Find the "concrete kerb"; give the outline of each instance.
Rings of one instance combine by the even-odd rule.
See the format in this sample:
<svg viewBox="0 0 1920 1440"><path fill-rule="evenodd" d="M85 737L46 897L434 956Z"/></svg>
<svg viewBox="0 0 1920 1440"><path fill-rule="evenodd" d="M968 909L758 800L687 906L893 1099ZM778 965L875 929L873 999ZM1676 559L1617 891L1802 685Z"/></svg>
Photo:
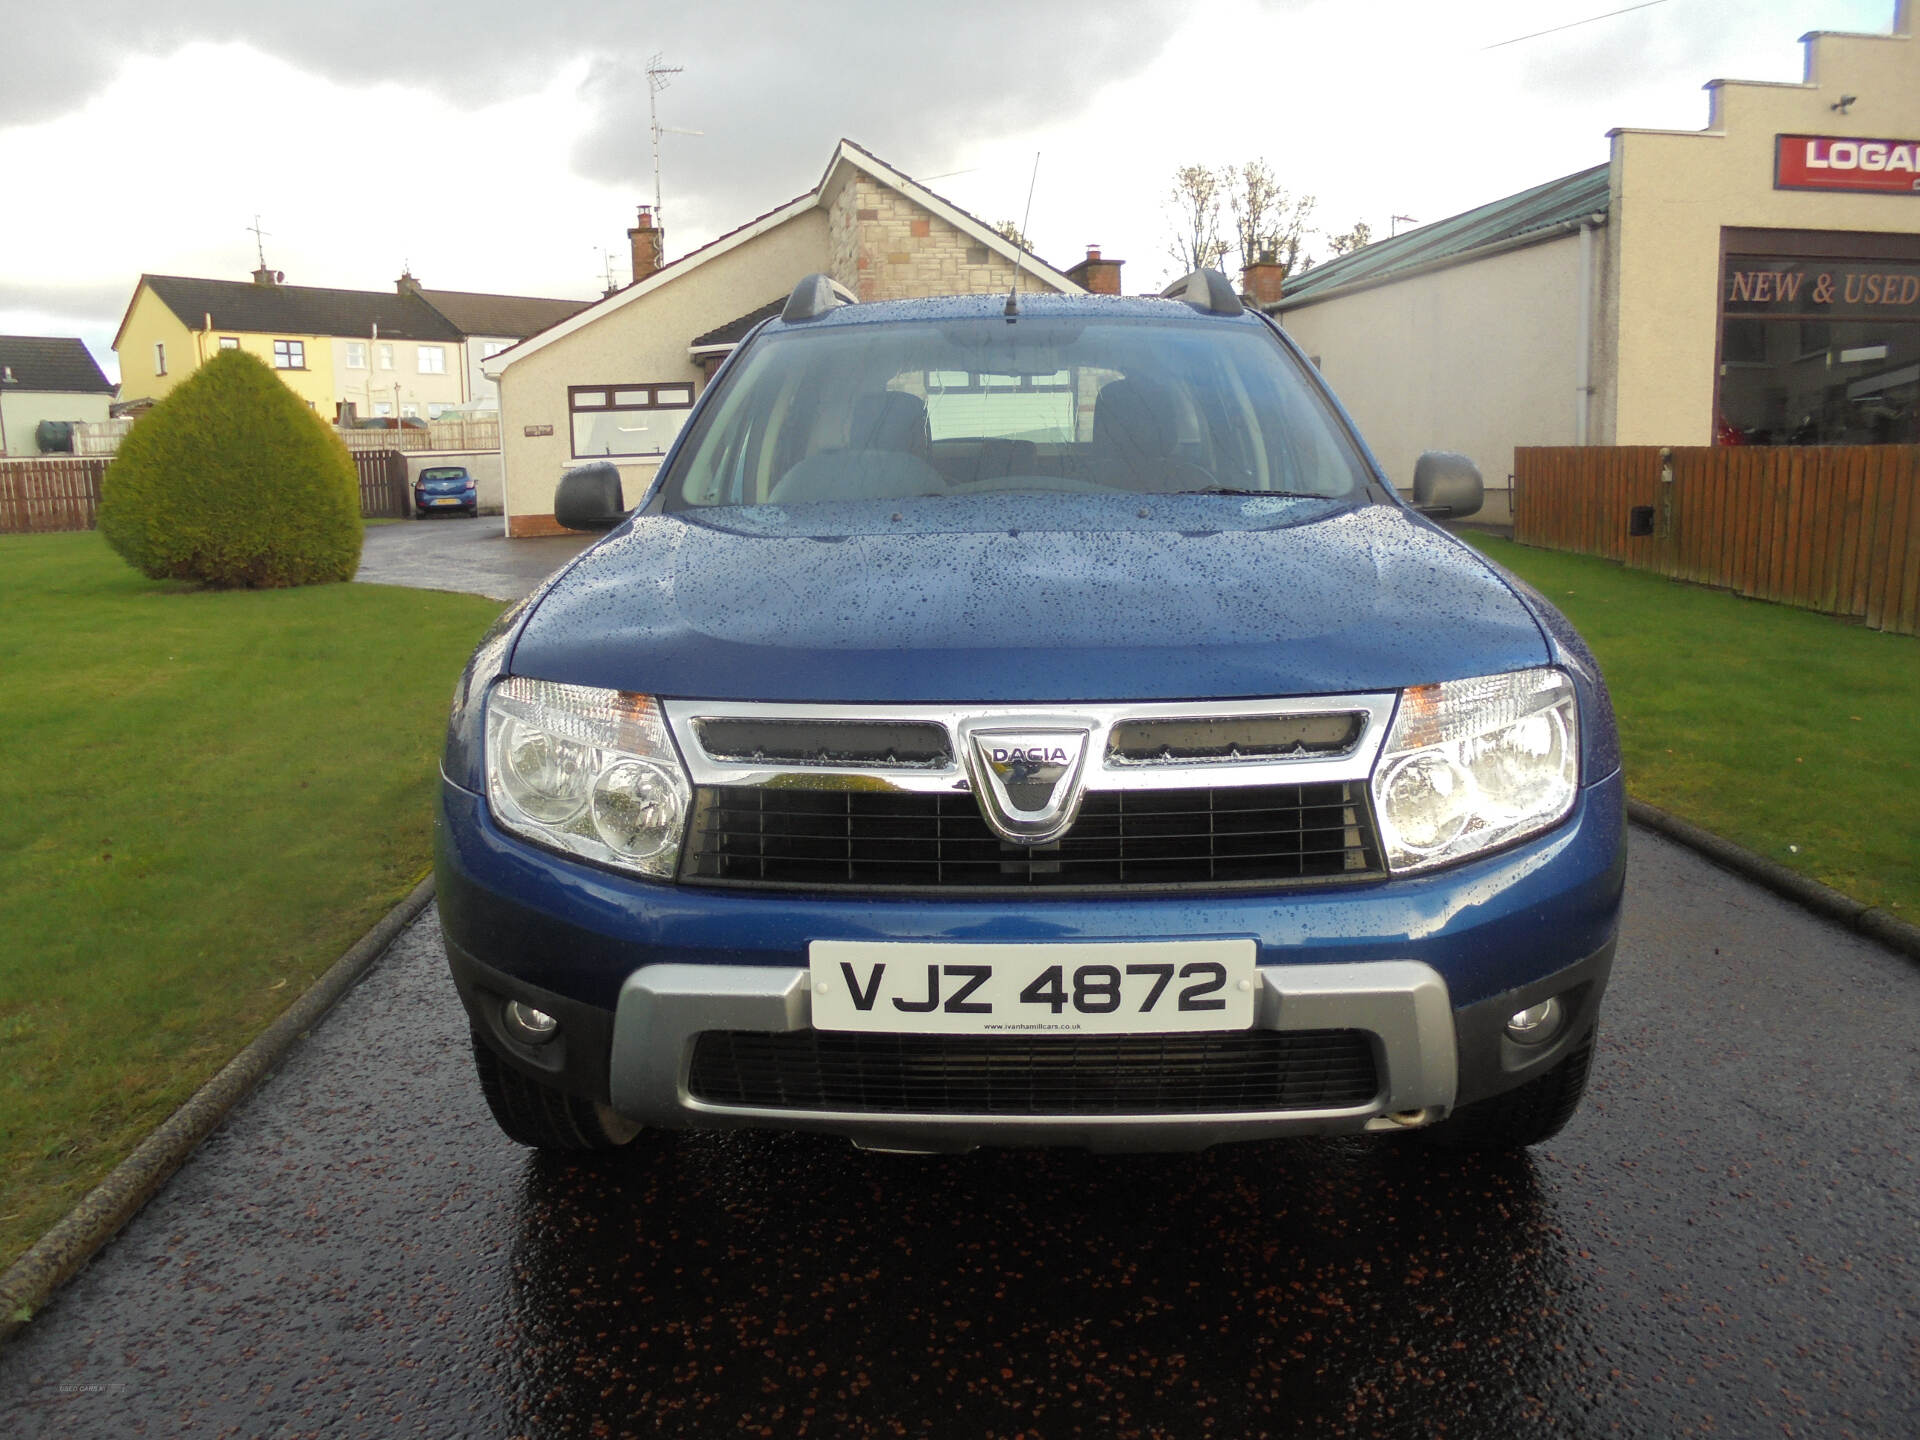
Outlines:
<svg viewBox="0 0 1920 1440"><path fill-rule="evenodd" d="M430 874L328 969L287 1010L189 1098L0 1277L0 1345L20 1330L60 1286L76 1274L143 1206L236 1105L252 1092L315 1024L365 974L396 937L434 898L434 884Z"/></svg>
<svg viewBox="0 0 1920 1440"><path fill-rule="evenodd" d="M1911 957L1920 959L1920 927L1878 907L1871 907L1675 815L1641 801L1628 800L1629 818L1682 844L1715 863L1852 930Z"/></svg>

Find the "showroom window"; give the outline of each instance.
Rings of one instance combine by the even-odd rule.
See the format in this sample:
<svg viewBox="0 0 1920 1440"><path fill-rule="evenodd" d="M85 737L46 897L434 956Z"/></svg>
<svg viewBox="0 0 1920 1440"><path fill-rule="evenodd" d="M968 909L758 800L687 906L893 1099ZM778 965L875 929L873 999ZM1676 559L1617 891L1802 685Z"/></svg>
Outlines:
<svg viewBox="0 0 1920 1440"><path fill-rule="evenodd" d="M1715 435L1720 444L1920 444L1920 237L1747 231L1726 246L1721 275L1721 319Z"/></svg>

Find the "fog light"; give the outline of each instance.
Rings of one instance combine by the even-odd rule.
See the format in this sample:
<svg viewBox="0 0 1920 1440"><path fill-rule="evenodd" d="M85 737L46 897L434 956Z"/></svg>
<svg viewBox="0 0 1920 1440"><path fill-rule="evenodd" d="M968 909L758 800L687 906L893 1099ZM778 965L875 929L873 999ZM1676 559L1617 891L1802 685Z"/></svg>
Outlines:
<svg viewBox="0 0 1920 1440"><path fill-rule="evenodd" d="M512 1037L530 1044L540 1044L550 1040L558 1033L558 1022L553 1016L516 1000L506 1003L503 1013L505 1028Z"/></svg>
<svg viewBox="0 0 1920 1440"><path fill-rule="evenodd" d="M1558 1031L1564 1010L1556 997L1514 1013L1506 1023L1507 1034L1516 1041L1526 1044L1539 1044L1549 1039Z"/></svg>

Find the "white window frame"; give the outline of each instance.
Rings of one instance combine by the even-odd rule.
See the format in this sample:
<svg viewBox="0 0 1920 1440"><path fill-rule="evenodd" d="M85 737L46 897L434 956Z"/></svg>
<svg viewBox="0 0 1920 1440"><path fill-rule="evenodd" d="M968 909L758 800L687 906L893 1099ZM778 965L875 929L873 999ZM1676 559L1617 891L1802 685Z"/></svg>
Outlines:
<svg viewBox="0 0 1920 1440"><path fill-rule="evenodd" d="M350 340L345 342L345 369L365 371L368 367L368 357L367 342Z"/></svg>
<svg viewBox="0 0 1920 1440"><path fill-rule="evenodd" d="M417 349L418 374L446 375L446 360L445 347L437 345L419 345Z"/></svg>
<svg viewBox="0 0 1920 1440"><path fill-rule="evenodd" d="M218 343L220 351L241 349L239 337L235 336L221 336Z"/></svg>
<svg viewBox="0 0 1920 1440"><path fill-rule="evenodd" d="M672 381L576 386L569 386L569 444L575 458L598 459L662 455L677 436L695 399L696 387L693 381ZM635 429L636 438L629 449L580 450L578 420L583 416L630 414L637 420L649 413L668 413L678 417L671 434L648 436L643 419Z"/></svg>
<svg viewBox="0 0 1920 1440"><path fill-rule="evenodd" d="M379 369L383 371L391 371L395 368L394 347L391 342L379 342L376 347L376 361Z"/></svg>
<svg viewBox="0 0 1920 1440"><path fill-rule="evenodd" d="M492 358L511 346L513 342L504 340L487 340L482 342L481 349L481 360Z"/></svg>

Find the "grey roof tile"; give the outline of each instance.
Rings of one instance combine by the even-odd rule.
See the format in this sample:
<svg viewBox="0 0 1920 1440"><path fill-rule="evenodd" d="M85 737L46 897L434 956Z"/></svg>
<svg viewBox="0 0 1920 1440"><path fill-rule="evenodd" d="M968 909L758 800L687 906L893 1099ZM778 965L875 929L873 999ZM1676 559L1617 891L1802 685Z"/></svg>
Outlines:
<svg viewBox="0 0 1920 1440"><path fill-rule="evenodd" d="M0 390L15 391L112 394L116 387L108 381L81 339L72 337L0 336Z"/></svg>

